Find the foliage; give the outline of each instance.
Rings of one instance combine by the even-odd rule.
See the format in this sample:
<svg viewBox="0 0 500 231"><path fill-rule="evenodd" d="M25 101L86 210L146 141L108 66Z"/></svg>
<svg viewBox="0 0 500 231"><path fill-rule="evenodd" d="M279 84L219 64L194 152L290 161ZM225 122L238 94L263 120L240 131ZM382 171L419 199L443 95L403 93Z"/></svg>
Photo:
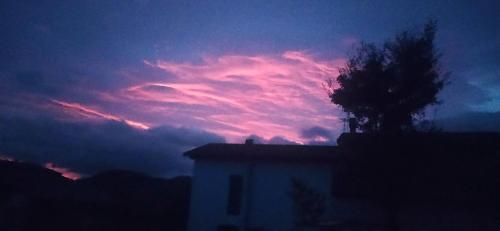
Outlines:
<svg viewBox="0 0 500 231"><path fill-rule="evenodd" d="M290 198L291 196L293 202L295 214L295 220L294 222L296 227L301 227L314 226L318 224L319 220L324 213L326 209L326 200L325 196L304 184L304 183L296 179L292 179L292 189L290 193Z"/></svg>
<svg viewBox="0 0 500 231"><path fill-rule="evenodd" d="M329 96L332 102L341 106L343 110L353 115L360 129L366 132L396 132L414 128L413 121L423 114L423 110L428 105L438 104L437 93L443 88L444 79L439 70L439 56L434 46L434 40L437 28L435 21L430 21L425 26L422 32L417 33L406 31L397 34L394 39L388 41L381 47L367 43L361 43L353 56L348 61L345 67L340 69L337 79L339 87L331 91ZM333 87L333 79L328 82Z"/></svg>

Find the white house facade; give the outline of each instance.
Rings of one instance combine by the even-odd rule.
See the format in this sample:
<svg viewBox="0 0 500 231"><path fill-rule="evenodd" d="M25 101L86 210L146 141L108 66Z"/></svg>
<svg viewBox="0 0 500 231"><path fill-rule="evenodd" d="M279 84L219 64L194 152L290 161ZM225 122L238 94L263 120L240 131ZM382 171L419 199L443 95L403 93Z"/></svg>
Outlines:
<svg viewBox="0 0 500 231"><path fill-rule="evenodd" d="M189 231L343 231L361 230L382 231L406 231L471 230L494 231L500 230L500 196L500 167L500 133L413 133L402 135L398 134L382 135L343 134L337 142L338 146L233 144L208 144L184 153L195 161L188 227ZM315 205L315 201L308 198L297 203L293 182L301 182L314 195L320 195L325 206L319 217L313 206L297 211L298 205L308 204ZM316 216L313 222L301 226L304 217L300 211L309 211L308 215Z"/></svg>
<svg viewBox="0 0 500 231"><path fill-rule="evenodd" d="M294 214L293 201L290 195L292 188L292 179L302 182L319 194L325 195L327 201L330 194L331 168L330 161L334 155L335 147L331 146L268 145L248 144L208 144L185 154L195 159L188 230L193 231L221 231L252 230L269 231L292 230L294 226ZM316 155L303 155L308 153Z"/></svg>

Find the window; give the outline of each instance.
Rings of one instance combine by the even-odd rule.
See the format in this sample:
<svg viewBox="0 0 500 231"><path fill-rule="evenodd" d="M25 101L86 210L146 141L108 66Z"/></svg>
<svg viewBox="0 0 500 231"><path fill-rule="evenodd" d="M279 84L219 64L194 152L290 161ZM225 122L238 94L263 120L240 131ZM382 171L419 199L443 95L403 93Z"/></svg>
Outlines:
<svg viewBox="0 0 500 231"><path fill-rule="evenodd" d="M217 231L238 231L238 226L232 225L218 225L217 227Z"/></svg>
<svg viewBox="0 0 500 231"><path fill-rule="evenodd" d="M243 177L239 175L231 175L229 178L229 190L227 208L227 213L231 215L239 215L241 210L242 201L243 185Z"/></svg>

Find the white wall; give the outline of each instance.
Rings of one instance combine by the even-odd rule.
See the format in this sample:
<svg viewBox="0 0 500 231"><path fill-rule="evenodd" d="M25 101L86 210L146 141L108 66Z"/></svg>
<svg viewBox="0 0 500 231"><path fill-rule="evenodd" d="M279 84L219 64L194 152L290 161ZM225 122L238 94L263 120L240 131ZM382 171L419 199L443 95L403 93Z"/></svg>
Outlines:
<svg viewBox="0 0 500 231"><path fill-rule="evenodd" d="M292 202L288 194L291 189L291 178L297 178L328 198L327 206L330 210L328 218L348 221L355 220L369 224L383 224L386 216L385 212L379 204L372 204L365 201L349 200L330 197L332 171L330 165L311 164L258 162L253 167L253 174L248 175L251 163L221 161L197 160L194 167L192 195L188 231L216 231L219 224L233 224L243 227L245 223L244 219L246 215L248 227L260 227L265 228L269 231L291 231L293 226L293 213ZM490 211L470 211L466 209L448 208L432 205L416 204L402 209L398 214L398 227L403 230L499 230L500 222ZM245 176L244 184L252 188L244 188L242 212L239 216L226 215L229 176L235 174Z"/></svg>
<svg viewBox="0 0 500 231"><path fill-rule="evenodd" d="M329 198L330 194L330 185L331 167L326 164L321 164L258 162L254 164L242 162L196 160L194 170L189 226L189 231L215 231L220 224L233 224L241 226L265 228L270 231L284 231L291 230L293 226L293 214L292 201L289 195L291 188L291 179L295 177ZM229 182L229 176L234 174L244 175L244 186L242 213L238 216L227 215L226 211ZM330 200L326 206L331 207Z"/></svg>

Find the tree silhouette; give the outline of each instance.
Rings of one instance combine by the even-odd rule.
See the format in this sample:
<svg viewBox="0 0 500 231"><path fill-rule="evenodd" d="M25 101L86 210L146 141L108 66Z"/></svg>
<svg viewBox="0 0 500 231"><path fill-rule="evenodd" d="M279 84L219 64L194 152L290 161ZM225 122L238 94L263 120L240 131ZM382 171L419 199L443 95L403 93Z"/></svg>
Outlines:
<svg viewBox="0 0 500 231"><path fill-rule="evenodd" d="M341 106L343 110L354 117L358 128L365 132L396 132L413 129L415 120L424 113L425 106L439 103L436 96L443 87L444 81L443 75L439 70L439 56L434 46L434 40L437 29L435 21L429 21L421 32L404 31L396 35L394 39L388 41L381 47L368 43L363 43L355 50L355 54L349 59L345 67L340 69L337 79L339 87L331 91L329 95L332 102ZM329 86L333 87L333 80L329 80Z"/></svg>

